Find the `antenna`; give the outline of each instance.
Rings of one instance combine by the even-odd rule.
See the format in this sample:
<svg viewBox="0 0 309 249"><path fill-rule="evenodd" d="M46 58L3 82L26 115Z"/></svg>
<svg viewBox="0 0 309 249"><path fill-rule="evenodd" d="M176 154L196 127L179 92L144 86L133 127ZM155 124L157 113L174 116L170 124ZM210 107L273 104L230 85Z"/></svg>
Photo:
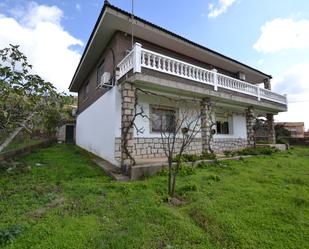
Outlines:
<svg viewBox="0 0 309 249"><path fill-rule="evenodd" d="M134 0L132 0L131 3L131 44L133 50L134 43L133 45L134 41Z"/></svg>

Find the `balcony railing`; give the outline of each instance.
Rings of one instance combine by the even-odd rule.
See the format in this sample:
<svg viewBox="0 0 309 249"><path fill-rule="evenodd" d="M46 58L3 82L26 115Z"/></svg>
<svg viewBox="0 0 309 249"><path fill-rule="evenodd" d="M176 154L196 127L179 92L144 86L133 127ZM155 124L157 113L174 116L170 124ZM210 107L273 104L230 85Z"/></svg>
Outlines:
<svg viewBox="0 0 309 249"><path fill-rule="evenodd" d="M259 100L264 99L287 105L287 99L285 95L281 95L260 87L219 73L218 74L216 69L210 70L205 69L183 61L178 60L174 58L142 48L140 44L136 43L132 51L118 64L119 72L118 78L120 78L132 69L134 73L136 72L140 73L142 67L168 74L194 81L195 81L213 86L215 91L218 91L218 87L241 93L248 95L254 96Z"/></svg>

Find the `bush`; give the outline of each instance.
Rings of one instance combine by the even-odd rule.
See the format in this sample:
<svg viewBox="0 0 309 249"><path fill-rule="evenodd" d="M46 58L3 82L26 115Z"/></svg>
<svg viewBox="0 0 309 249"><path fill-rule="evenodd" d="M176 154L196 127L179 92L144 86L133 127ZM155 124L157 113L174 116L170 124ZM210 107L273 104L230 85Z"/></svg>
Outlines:
<svg viewBox="0 0 309 249"><path fill-rule="evenodd" d="M276 141L276 143L281 144L289 144L289 141L286 139L282 138L278 138Z"/></svg>
<svg viewBox="0 0 309 249"><path fill-rule="evenodd" d="M206 178L209 180L211 180L217 182L221 180L221 178L217 175L210 175Z"/></svg>
<svg viewBox="0 0 309 249"><path fill-rule="evenodd" d="M22 232L22 227L19 225L14 225L10 227L5 229L1 229L0 232L0 245L4 245L8 243L9 241L13 239L19 234Z"/></svg>
<svg viewBox="0 0 309 249"><path fill-rule="evenodd" d="M258 144L269 144L269 141L265 140L259 140L255 142Z"/></svg>
<svg viewBox="0 0 309 249"><path fill-rule="evenodd" d="M192 175L196 173L196 169L194 167L186 165L185 163L181 163L179 170L179 175L181 176L185 176Z"/></svg>
<svg viewBox="0 0 309 249"><path fill-rule="evenodd" d="M258 150L257 152L256 148L245 148L245 149L238 151L238 155L258 155Z"/></svg>
<svg viewBox="0 0 309 249"><path fill-rule="evenodd" d="M182 187L178 190L178 192L180 195L184 195L187 192L193 192L198 191L198 187L197 185L193 183L194 184L188 184Z"/></svg>
<svg viewBox="0 0 309 249"><path fill-rule="evenodd" d="M211 165L207 162L201 161L203 162L199 162L196 167L201 169L210 167Z"/></svg>
<svg viewBox="0 0 309 249"><path fill-rule="evenodd" d="M216 159L216 155L213 153L204 152L200 157L201 160L212 160Z"/></svg>
<svg viewBox="0 0 309 249"><path fill-rule="evenodd" d="M204 152L202 155L190 154L182 154L181 158L180 155L176 155L173 159L173 162L178 162L176 161L185 162L194 162L200 160L211 160L216 159L216 155L213 153Z"/></svg>
<svg viewBox="0 0 309 249"><path fill-rule="evenodd" d="M223 152L226 157L230 157L231 155L231 151L228 151L227 150L223 151Z"/></svg>
<svg viewBox="0 0 309 249"><path fill-rule="evenodd" d="M176 162L180 160L182 162L194 162L199 160L200 158L201 157L195 154L183 154L180 158L180 155L175 155L177 156L173 158L173 162Z"/></svg>
<svg viewBox="0 0 309 249"><path fill-rule="evenodd" d="M276 152L278 152L278 149L272 147L268 147L264 146L266 147L247 148L246 148L240 151L238 151L238 155L271 155Z"/></svg>

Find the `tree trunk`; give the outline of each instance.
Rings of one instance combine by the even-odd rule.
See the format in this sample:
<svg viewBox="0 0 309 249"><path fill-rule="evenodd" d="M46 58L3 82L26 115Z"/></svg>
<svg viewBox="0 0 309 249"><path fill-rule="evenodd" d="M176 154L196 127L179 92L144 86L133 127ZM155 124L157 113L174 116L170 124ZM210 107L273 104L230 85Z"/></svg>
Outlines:
<svg viewBox="0 0 309 249"><path fill-rule="evenodd" d="M168 195L171 196L171 195L172 187L171 189L172 183L172 161L169 157L168 159L168 165L169 169L168 178Z"/></svg>
<svg viewBox="0 0 309 249"><path fill-rule="evenodd" d="M2 152L12 141L21 131L27 123L31 120L34 115L34 113L31 114L21 123L19 127L15 128L15 130L10 134L9 135L0 146L0 152Z"/></svg>
<svg viewBox="0 0 309 249"><path fill-rule="evenodd" d="M171 193L171 197L174 197L175 193L175 189L176 179L176 173L173 174L172 184Z"/></svg>

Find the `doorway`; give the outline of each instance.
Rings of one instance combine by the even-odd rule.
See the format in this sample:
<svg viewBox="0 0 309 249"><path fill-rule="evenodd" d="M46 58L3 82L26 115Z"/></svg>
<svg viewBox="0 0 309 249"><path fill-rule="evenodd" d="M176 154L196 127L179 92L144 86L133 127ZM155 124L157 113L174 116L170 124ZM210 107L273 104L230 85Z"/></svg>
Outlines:
<svg viewBox="0 0 309 249"><path fill-rule="evenodd" d="M65 141L65 142L69 144L73 144L74 142L74 127L75 129L74 125L66 125Z"/></svg>

